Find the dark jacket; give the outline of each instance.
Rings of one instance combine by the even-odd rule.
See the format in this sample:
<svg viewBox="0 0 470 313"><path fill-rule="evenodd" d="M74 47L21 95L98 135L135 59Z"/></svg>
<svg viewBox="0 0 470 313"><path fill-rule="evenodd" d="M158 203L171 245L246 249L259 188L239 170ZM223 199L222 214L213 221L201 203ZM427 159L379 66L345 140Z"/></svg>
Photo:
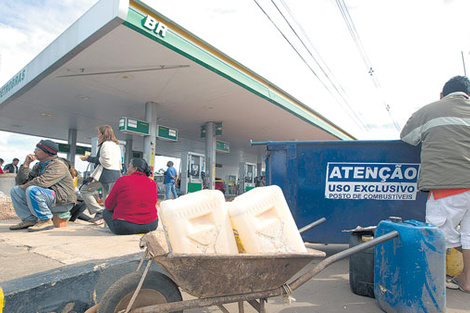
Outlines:
<svg viewBox="0 0 470 313"><path fill-rule="evenodd" d="M4 173L18 173L18 166L16 165L11 164L7 164L3 169Z"/></svg>

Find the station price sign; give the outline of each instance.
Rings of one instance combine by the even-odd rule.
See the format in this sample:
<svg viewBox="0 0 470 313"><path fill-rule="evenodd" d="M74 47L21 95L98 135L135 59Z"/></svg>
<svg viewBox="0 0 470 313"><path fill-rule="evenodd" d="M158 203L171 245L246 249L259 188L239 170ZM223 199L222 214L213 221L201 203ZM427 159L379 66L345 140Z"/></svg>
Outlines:
<svg viewBox="0 0 470 313"><path fill-rule="evenodd" d="M226 142L218 141L216 141L216 152L227 153L231 152L230 151L230 144Z"/></svg>
<svg viewBox="0 0 470 313"><path fill-rule="evenodd" d="M84 155L86 151L87 152L91 152L91 147L88 147L76 145L76 154L79 155ZM70 151L70 144L64 144L60 143L58 144L59 148L59 152L65 153L69 153Z"/></svg>
<svg viewBox="0 0 470 313"><path fill-rule="evenodd" d="M158 125L157 132L157 138L158 138L171 141L178 141L178 130L167 127L166 126Z"/></svg>
<svg viewBox="0 0 470 313"><path fill-rule="evenodd" d="M119 130L125 133L129 133L138 135L142 136L149 135L149 124L148 122L135 119L127 117L121 117L120 121L119 122Z"/></svg>

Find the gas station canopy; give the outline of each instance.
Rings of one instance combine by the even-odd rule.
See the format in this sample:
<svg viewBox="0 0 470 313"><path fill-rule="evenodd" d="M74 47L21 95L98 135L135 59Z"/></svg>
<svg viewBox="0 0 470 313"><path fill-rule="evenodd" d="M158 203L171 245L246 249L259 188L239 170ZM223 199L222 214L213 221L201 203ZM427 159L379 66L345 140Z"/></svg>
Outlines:
<svg viewBox="0 0 470 313"><path fill-rule="evenodd" d="M230 143L230 151L240 156L261 147L250 146L250 141L323 140L335 140L354 139L353 137L283 91L139 1L101 0L62 34L0 89L0 130L58 139L67 140L70 129L77 130L77 143L90 143L90 139L96 136L96 127L107 123L114 128L119 140L129 139L131 135L119 132L119 122L122 117L145 121L145 103L156 102L158 124L178 131L179 138L185 138L184 144L180 141L165 146L165 155L175 155L188 149L187 142L205 142L201 137L201 127L208 121L221 122L223 130L218 140ZM134 135L134 149L142 144Z"/></svg>

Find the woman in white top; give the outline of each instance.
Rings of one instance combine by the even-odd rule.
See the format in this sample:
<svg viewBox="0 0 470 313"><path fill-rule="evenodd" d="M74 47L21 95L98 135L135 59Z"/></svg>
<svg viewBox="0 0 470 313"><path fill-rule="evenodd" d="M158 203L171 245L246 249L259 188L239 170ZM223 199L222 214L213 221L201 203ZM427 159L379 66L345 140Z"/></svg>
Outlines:
<svg viewBox="0 0 470 313"><path fill-rule="evenodd" d="M98 189L102 187L103 195L103 203L118 178L121 177L121 150L119 146L119 142L116 138L112 127L108 125L103 125L98 128L98 152L96 157L88 156L80 156L81 160L90 162L95 164L95 168L90 177L92 181L82 186L80 191L89 211L96 214L94 218L90 221L98 224L102 223L102 212L104 207L98 204L95 195Z"/></svg>

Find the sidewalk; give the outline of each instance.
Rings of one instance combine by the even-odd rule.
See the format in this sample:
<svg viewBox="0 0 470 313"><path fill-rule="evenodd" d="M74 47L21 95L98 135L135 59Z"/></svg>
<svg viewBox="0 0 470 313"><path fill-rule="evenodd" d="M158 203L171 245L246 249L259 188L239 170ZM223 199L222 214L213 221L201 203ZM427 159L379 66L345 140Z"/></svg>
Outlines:
<svg viewBox="0 0 470 313"><path fill-rule="evenodd" d="M140 252L139 243L141 236L137 235L125 236L117 236L106 230L105 228L79 222L75 223L68 223L67 227L33 233L26 230L9 231L9 226L16 224L20 220L5 220L0 222L0 268L4 269L0 273L0 282L63 266L96 259L102 259L121 256Z"/></svg>
<svg viewBox="0 0 470 313"><path fill-rule="evenodd" d="M64 266L91 260L102 259L137 253L141 251L139 245L140 235L117 236L102 228L82 222L68 223L68 227L32 233L25 230L11 231L7 228L19 220L5 220L0 222L0 283L9 280ZM375 313L382 312L378 306L375 299L356 295L351 292L349 286L349 265L348 260L342 260L332 265L294 292L295 301L290 305L284 303L283 299L278 297L268 299L267 312L298 313L305 313L320 312L324 313L353 312ZM470 295L459 291L447 290L447 312L452 313L470 312ZM313 249L325 251L328 256L345 249L347 245L326 245L314 244ZM203 309L193 309L184 311L191 313L214 312L221 312L215 307ZM252 308L245 304L245 312L255 312ZM237 312L236 307L231 305L226 307L233 312ZM190 298L187 294L182 294L185 299Z"/></svg>

